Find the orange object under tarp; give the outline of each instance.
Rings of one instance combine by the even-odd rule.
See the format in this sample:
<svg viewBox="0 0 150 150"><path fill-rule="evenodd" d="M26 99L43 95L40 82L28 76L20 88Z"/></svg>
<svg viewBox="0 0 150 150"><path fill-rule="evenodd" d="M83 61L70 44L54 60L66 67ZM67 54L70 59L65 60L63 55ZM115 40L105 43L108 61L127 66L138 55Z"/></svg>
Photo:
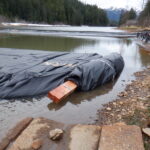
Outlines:
<svg viewBox="0 0 150 150"><path fill-rule="evenodd" d="M71 81L66 81L66 82L56 88L51 91L49 91L48 96L48 97L54 101L56 103L58 103L69 95L76 90L77 86L78 85Z"/></svg>

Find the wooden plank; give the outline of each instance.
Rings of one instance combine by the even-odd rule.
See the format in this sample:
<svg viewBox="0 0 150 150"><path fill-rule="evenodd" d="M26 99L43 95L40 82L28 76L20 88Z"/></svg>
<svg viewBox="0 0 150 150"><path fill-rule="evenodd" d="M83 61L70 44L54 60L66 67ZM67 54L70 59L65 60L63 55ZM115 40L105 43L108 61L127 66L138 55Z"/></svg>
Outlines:
<svg viewBox="0 0 150 150"><path fill-rule="evenodd" d="M48 93L48 97L54 101L56 103L58 103L64 99L76 90L77 86L78 85L71 81L66 81L66 82L54 89Z"/></svg>

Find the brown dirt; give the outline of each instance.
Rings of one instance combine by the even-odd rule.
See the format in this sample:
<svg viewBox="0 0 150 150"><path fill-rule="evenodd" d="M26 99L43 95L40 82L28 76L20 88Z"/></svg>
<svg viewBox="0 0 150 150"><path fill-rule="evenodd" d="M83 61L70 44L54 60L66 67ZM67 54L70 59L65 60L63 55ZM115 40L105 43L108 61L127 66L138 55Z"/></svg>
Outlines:
<svg viewBox="0 0 150 150"><path fill-rule="evenodd" d="M117 122L124 122L129 125L137 125L141 127L142 128L149 126L150 126L150 67L143 71L135 73L136 79L135 81L132 81L132 83L126 86L126 88L124 92L122 92L118 95L118 99L105 105L104 105L103 109L98 111L98 115L99 117L97 123L97 124L102 125L108 125L113 124ZM145 141L145 146L146 150L150 150L150 138L143 134Z"/></svg>

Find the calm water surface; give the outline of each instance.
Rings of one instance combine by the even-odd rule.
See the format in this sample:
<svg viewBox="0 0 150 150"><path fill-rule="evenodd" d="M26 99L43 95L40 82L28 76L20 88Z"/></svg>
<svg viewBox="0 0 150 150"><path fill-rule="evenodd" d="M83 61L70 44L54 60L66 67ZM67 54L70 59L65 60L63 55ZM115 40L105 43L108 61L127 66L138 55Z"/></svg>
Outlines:
<svg viewBox="0 0 150 150"><path fill-rule="evenodd" d="M11 29L6 29L0 30L0 48L12 48L12 53L14 48L21 49L45 50L50 51L67 51L73 53L98 53L102 55L107 55L112 52L116 52L120 53L123 57L125 61L125 68L120 76L115 82L107 84L92 91L88 92L77 92L70 96L66 100L59 104L53 104L51 100L46 97L29 99L27 100L25 99L20 101L16 100L9 101L5 100L0 101L0 138L4 135L8 129L12 127L16 122L23 118L27 116L40 117L44 117L69 124L74 123L93 123L96 118L97 110L101 108L103 103L104 104L117 98L117 94L125 89L125 84L129 82L134 79L133 73L140 70L150 65L150 55L143 51L141 51L136 43L136 38L124 38L102 37L100 36L101 32L108 32L121 33L120 31L112 28L96 27L53 27L47 26L42 27L36 26L38 27L26 27L27 30L21 27L18 30L18 27ZM92 32L89 34L88 32ZM82 32L82 34L78 33Z"/></svg>

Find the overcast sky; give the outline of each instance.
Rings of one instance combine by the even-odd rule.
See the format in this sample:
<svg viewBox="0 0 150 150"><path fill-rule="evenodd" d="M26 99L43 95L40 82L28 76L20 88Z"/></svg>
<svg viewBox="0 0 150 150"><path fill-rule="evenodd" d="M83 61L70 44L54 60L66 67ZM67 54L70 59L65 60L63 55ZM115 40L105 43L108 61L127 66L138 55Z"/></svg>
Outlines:
<svg viewBox="0 0 150 150"><path fill-rule="evenodd" d="M125 8L130 9L132 7L138 10L141 10L142 8L143 0L79 0L85 3L92 4L96 4L98 7L103 8L108 8L112 7L119 8Z"/></svg>

